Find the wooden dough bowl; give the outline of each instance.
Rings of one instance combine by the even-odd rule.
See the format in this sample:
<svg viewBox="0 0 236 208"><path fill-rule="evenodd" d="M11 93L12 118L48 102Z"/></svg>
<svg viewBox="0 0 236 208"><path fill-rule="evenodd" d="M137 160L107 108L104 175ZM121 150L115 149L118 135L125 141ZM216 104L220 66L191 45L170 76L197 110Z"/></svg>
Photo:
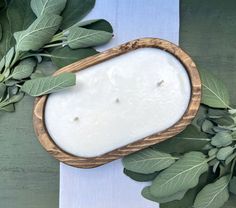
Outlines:
<svg viewBox="0 0 236 208"><path fill-rule="evenodd" d="M191 96L190 101L185 113L179 121L169 128L165 130L146 137L127 145L109 152L100 156L89 158L75 156L64 151L54 143L47 130L44 120L44 110L47 99L48 96L43 96L36 98L34 106L33 116L34 128L39 141L46 150L57 159L62 162L69 165L82 168L90 168L102 165L109 162L153 145L172 137L184 130L195 116L199 108L201 96L201 81L195 64L188 54L187 54L180 48L174 44L167 41L155 38L144 38L131 41L116 47L110 49L79 61L62 68L54 74L57 75L66 72L77 72L91 66L136 49L148 47L161 49L168 52L176 57L184 66L189 76L191 84Z"/></svg>

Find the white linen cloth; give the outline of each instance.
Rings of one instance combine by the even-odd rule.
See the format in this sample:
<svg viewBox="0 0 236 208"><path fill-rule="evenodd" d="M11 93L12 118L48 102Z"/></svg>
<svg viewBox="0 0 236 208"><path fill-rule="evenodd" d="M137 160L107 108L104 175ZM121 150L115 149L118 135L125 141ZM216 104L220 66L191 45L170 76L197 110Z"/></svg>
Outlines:
<svg viewBox="0 0 236 208"><path fill-rule="evenodd" d="M118 160L97 168L91 169L81 169L75 168L62 164L60 166L60 208L158 208L158 204L144 199L141 195L141 189L149 183L145 183L135 182L123 174L123 168L120 160ZM112 24L114 31L114 37L112 41L104 46L98 48L99 51L104 50L134 39L144 37L156 37L168 40L177 44L179 39L179 0L97 0L95 7L85 19L94 19L103 18L107 20Z"/></svg>

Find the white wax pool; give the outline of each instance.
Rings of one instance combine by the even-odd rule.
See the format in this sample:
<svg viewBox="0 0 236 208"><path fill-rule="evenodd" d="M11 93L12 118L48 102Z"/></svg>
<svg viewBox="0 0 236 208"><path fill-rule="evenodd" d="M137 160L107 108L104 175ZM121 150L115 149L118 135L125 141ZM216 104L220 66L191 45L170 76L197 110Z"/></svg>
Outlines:
<svg viewBox="0 0 236 208"><path fill-rule="evenodd" d="M59 147L67 152L77 156L88 157L98 156L143 138L154 133L162 131L176 123L186 111L190 98L191 88L189 79L187 73L181 63L175 57L168 53L159 49L149 48L143 48L124 54L120 56L88 68L76 73L77 81L76 86L68 90L50 95L46 104L45 113L45 118L46 126L50 135L54 141Z"/></svg>

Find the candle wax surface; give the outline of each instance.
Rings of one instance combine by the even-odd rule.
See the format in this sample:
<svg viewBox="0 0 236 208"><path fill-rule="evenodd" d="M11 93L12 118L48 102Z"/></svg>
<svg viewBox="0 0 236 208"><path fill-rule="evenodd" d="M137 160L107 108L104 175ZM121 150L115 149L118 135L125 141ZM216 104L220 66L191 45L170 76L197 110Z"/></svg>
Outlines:
<svg viewBox="0 0 236 208"><path fill-rule="evenodd" d="M45 108L45 121L48 132L56 144L65 151L74 155L84 157L91 157L98 156L153 134L164 130L176 123L183 115L187 108L189 103L191 91L190 81L186 70L177 58L165 51L154 48L141 48L127 53L103 62L76 73L76 86L61 92L55 93L49 96Z"/></svg>

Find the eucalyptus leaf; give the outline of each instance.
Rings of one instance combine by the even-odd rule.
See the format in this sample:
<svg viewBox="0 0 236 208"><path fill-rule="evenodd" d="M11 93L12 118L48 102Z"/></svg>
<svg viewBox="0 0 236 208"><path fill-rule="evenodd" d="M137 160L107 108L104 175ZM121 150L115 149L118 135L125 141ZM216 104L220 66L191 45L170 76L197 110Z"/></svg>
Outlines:
<svg viewBox="0 0 236 208"><path fill-rule="evenodd" d="M187 153L180 159L171 166L160 173L157 178L153 181L153 183L150 188L151 194L156 197L160 197L160 198L175 194L175 193L190 189L194 187L198 184L200 175L208 170L208 166L206 158L204 154L200 152L191 152Z"/></svg>
<svg viewBox="0 0 236 208"><path fill-rule="evenodd" d="M216 171L220 164L220 161L217 161L214 165L212 171L213 169L213 173L216 173Z"/></svg>
<svg viewBox="0 0 236 208"><path fill-rule="evenodd" d="M125 169L123 170L125 171L123 171L125 175L126 175L132 179L136 181L142 182L149 181L153 180L159 173L160 172L156 172L149 174L144 174L138 173Z"/></svg>
<svg viewBox="0 0 236 208"><path fill-rule="evenodd" d="M31 7L36 16L38 17L45 14L55 14L59 15L63 10L65 7L67 1L65 0L31 0Z"/></svg>
<svg viewBox="0 0 236 208"><path fill-rule="evenodd" d="M217 156L217 159L222 160L226 160L227 156L228 157L233 153L234 149L233 147L229 146L228 147L224 147L219 150L216 156Z"/></svg>
<svg viewBox="0 0 236 208"><path fill-rule="evenodd" d="M4 101L0 103L0 108L2 108L10 104L12 104L18 102L23 98L24 94L24 93L21 92L16 95L14 95L6 100L4 100Z"/></svg>
<svg viewBox="0 0 236 208"><path fill-rule="evenodd" d="M229 93L226 87L222 81L218 79L212 74L207 71L203 70L201 70L200 73L202 84L202 98L201 102L204 104L214 108L229 108L230 102Z"/></svg>
<svg viewBox="0 0 236 208"><path fill-rule="evenodd" d="M41 78L39 78L31 80L26 81L23 85L21 89L24 92L32 96L39 96L52 93L52 92L56 92L68 87L75 85L76 81L76 77L75 74L71 73L64 73L59 75L51 77L52 76Z"/></svg>
<svg viewBox="0 0 236 208"><path fill-rule="evenodd" d="M234 124L234 119L232 117L228 116L227 117L217 118L216 117L213 121L219 125L222 126L230 126Z"/></svg>
<svg viewBox="0 0 236 208"><path fill-rule="evenodd" d="M150 191L150 187L148 186L149 187L145 187L142 191L142 195L143 197L152 201L160 203L164 203L176 200L181 200L183 198L187 191L182 191L172 195L166 197L160 198L158 198L152 195Z"/></svg>
<svg viewBox="0 0 236 208"><path fill-rule="evenodd" d="M214 134L214 131L212 129L214 126L214 124L210 121L206 119L206 120L203 121L202 126L201 128L203 132L211 134Z"/></svg>
<svg viewBox="0 0 236 208"><path fill-rule="evenodd" d="M62 19L60 16L56 15L50 15L49 14L38 17L26 30L14 33L14 37L15 37L17 43L16 46L16 50L18 51L22 51L37 50L44 46L45 44L49 42L59 27Z"/></svg>
<svg viewBox="0 0 236 208"><path fill-rule="evenodd" d="M225 163L227 165L231 163L236 157L236 152L234 153L228 157L226 158Z"/></svg>
<svg viewBox="0 0 236 208"><path fill-rule="evenodd" d="M196 208L219 208L223 206L224 204L229 198L228 183L229 185L230 178L229 176L226 176L222 177L215 182L207 185L200 191L195 200L193 207Z"/></svg>
<svg viewBox="0 0 236 208"><path fill-rule="evenodd" d="M229 188L230 192L236 195L236 177L233 177L230 182L230 184Z"/></svg>
<svg viewBox="0 0 236 208"><path fill-rule="evenodd" d="M95 0L67 0L66 6L62 13L63 20L62 23L61 28L64 29L65 29L75 24L85 17L91 10L94 6L95 4Z"/></svg>
<svg viewBox="0 0 236 208"><path fill-rule="evenodd" d="M129 155L124 157L122 161L125 168L131 171L133 171L139 173L147 174L154 173L154 172L162 170L168 167L175 162L176 158L172 156L169 154L165 153L149 148L146 149Z"/></svg>
<svg viewBox="0 0 236 208"><path fill-rule="evenodd" d="M232 135L230 133L222 131L223 132L218 132L213 138L212 136L211 143L212 145L218 147L224 147L230 145L233 141Z"/></svg>
<svg viewBox="0 0 236 208"><path fill-rule="evenodd" d="M77 49L71 50L67 45L66 47L60 48L55 48L51 53L51 57L52 61L56 66L60 68L65 66L82 59L96 54L98 52L94 49L93 48Z"/></svg>
<svg viewBox="0 0 236 208"><path fill-rule="evenodd" d="M205 133L202 132L198 130L195 126L190 124L184 131L177 135L172 138L169 139L155 145L152 147L160 151L162 151L166 153L185 153L185 152L198 150L203 148L210 140Z"/></svg>
<svg viewBox="0 0 236 208"><path fill-rule="evenodd" d="M216 155L216 154L218 151L218 149L216 148L212 148L214 149L210 149L208 153L209 158L210 157Z"/></svg>
<svg viewBox="0 0 236 208"><path fill-rule="evenodd" d="M0 82L2 82L5 78L4 74L0 74Z"/></svg>
<svg viewBox="0 0 236 208"><path fill-rule="evenodd" d="M113 34L105 31L97 30L93 30L80 27L72 27L69 31L69 35L68 35L66 43L70 48L74 49L81 48L85 48L89 47L96 46L106 43L112 38Z"/></svg>
<svg viewBox="0 0 236 208"><path fill-rule="evenodd" d="M36 65L36 63L34 59L30 58L26 59L25 59L20 62L14 69L11 75L12 78L19 80L24 79L30 76L33 72Z"/></svg>
<svg viewBox="0 0 236 208"><path fill-rule="evenodd" d="M0 62L0 72L2 72L4 68L5 64L5 57L3 57Z"/></svg>
<svg viewBox="0 0 236 208"><path fill-rule="evenodd" d="M210 108L208 110L207 116L208 114L208 117L213 118L220 118L226 116L230 115L229 114L229 112L227 110L223 109L224 110L220 109L216 109Z"/></svg>
<svg viewBox="0 0 236 208"><path fill-rule="evenodd" d="M19 83L21 81L17 80L10 79L4 82L6 86L13 86Z"/></svg>

